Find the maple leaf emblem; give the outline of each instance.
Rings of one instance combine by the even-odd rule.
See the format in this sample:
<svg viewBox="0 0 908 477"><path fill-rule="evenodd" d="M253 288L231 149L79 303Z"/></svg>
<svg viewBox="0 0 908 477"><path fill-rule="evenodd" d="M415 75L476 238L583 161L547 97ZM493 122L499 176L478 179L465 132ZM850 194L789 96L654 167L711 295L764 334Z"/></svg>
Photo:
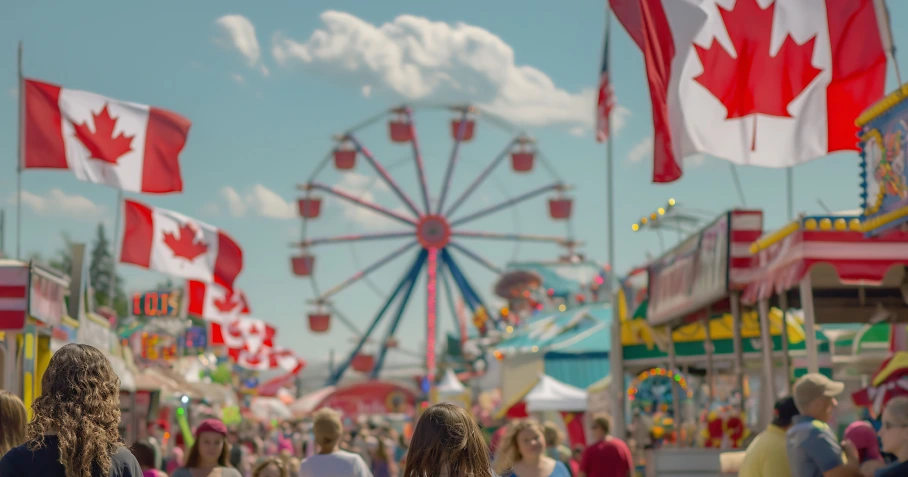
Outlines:
<svg viewBox="0 0 908 477"><path fill-rule="evenodd" d="M814 50L816 35L802 44L798 44L790 35L786 35L776 55L771 57L771 41L775 1L763 10L755 0L737 0L731 11L718 6L720 14L734 49L735 58L714 39L708 48L694 45L704 70L695 80L709 91L727 108L727 120L757 114L779 117L791 117L787 106L823 71L814 67L811 61Z"/></svg>
<svg viewBox="0 0 908 477"><path fill-rule="evenodd" d="M119 158L132 150L131 143L135 136L127 136L122 132L114 138L113 134L118 118L111 117L106 103L99 113L92 113L95 131L91 132L87 121L80 124L73 123L75 128L75 136L89 151L92 158L116 165Z"/></svg>
<svg viewBox="0 0 908 477"><path fill-rule="evenodd" d="M233 291L227 291L225 295L221 298L214 300L213 305L222 313L230 312L237 308L241 303L239 299L234 299L240 297L236 297Z"/></svg>
<svg viewBox="0 0 908 477"><path fill-rule="evenodd" d="M178 230L178 235L169 232L165 232L163 241L167 247L171 249L175 258L179 257L191 262L199 256L205 254L208 250L208 246L203 240L197 240L197 228L194 224L186 223L180 226Z"/></svg>

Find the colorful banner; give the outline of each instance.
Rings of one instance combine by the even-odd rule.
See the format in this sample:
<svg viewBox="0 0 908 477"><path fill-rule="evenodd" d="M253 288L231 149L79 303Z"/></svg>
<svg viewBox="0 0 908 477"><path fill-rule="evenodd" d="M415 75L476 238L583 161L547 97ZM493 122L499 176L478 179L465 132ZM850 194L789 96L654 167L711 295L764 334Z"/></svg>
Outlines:
<svg viewBox="0 0 908 477"><path fill-rule="evenodd" d="M903 92L896 92L873 107L859 117L857 123L862 126L860 143L861 151L862 221L868 236L876 235L884 231L908 222L908 162L908 102L903 101Z"/></svg>

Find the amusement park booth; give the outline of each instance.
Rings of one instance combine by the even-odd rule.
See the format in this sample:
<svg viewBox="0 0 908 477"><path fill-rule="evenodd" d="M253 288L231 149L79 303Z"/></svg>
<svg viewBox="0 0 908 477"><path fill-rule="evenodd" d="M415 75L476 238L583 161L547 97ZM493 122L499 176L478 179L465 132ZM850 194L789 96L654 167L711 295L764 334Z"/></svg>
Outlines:
<svg viewBox="0 0 908 477"><path fill-rule="evenodd" d="M70 280L67 275L35 262L23 262L14 260L0 259L0 289L9 299L0 315L0 331L3 335L2 362L3 388L20 395L31 419L33 401L41 392L41 380L52 355L51 341L56 328L58 340L69 336L61 327L66 325L70 328L77 326L67 315L65 296L69 293Z"/></svg>
<svg viewBox="0 0 908 477"><path fill-rule="evenodd" d="M609 352L611 315L611 306L607 304L594 304L546 314L507 334L505 339L498 344L493 353L501 365L501 378L502 402L507 403L518 399L537 383L540 375L546 375L566 384L583 390L609 374Z"/></svg>
<svg viewBox="0 0 908 477"><path fill-rule="evenodd" d="M571 448L578 446L585 446L591 417L586 413L588 397L587 391L570 385L546 375L539 375L533 387L501 408L498 417L519 418L525 418L531 416L538 417L541 422L549 420L556 422L561 422L568 438Z"/></svg>

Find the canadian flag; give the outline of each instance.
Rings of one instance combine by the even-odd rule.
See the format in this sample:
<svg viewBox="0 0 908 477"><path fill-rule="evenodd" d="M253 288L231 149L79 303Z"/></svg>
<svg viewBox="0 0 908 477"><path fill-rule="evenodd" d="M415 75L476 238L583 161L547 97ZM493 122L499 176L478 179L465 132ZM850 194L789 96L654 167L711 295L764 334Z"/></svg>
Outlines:
<svg viewBox="0 0 908 477"><path fill-rule="evenodd" d="M78 179L137 193L166 193L182 191L183 187L178 157L186 142L191 122L178 114L154 107L113 99L90 92L68 89L52 84L26 78L22 83L24 100L22 168L70 169Z"/></svg>
<svg viewBox="0 0 908 477"><path fill-rule="evenodd" d="M241 349L256 353L262 349L274 347L274 338L277 332L275 327L259 319L243 317L229 322L211 322L211 344L216 345L222 345L231 350L237 350Z"/></svg>
<svg viewBox="0 0 908 477"><path fill-rule="evenodd" d="M235 320L241 315L247 315L251 313L245 293L235 287L232 291L216 283L207 283L190 279L187 283L188 295L188 311L190 315L218 322L227 322Z"/></svg>
<svg viewBox="0 0 908 477"><path fill-rule="evenodd" d="M233 349L229 350L229 355L237 365L246 369L262 371L276 369L281 369L295 375L305 367L305 361L296 356L296 354L289 349L279 348L263 348L257 352L253 352L245 349Z"/></svg>
<svg viewBox="0 0 908 477"><path fill-rule="evenodd" d="M243 253L239 245L222 230L173 211L152 207L130 200L125 200L123 206L124 232L119 261L162 272L176 277L218 284L231 290L235 280L243 266Z"/></svg>
<svg viewBox="0 0 908 477"><path fill-rule="evenodd" d="M701 152L736 163L764 167L788 167L815 159L834 151L856 149L856 119L861 112L883 95L887 61L874 0L609 0L614 12L644 55L653 110L654 134L654 182L672 182L682 176L682 157Z"/></svg>

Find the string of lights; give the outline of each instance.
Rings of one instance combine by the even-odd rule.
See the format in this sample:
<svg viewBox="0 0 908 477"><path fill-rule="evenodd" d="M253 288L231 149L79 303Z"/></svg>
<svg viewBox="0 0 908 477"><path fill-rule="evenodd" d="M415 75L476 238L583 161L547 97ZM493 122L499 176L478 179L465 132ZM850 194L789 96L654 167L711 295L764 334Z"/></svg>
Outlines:
<svg viewBox="0 0 908 477"><path fill-rule="evenodd" d="M640 231L644 227L649 226L651 227L656 226L657 221L663 216L671 211L676 206L676 202L674 198L670 198L665 206L659 208L648 216L643 216L638 222L634 223L631 227L634 232Z"/></svg>

